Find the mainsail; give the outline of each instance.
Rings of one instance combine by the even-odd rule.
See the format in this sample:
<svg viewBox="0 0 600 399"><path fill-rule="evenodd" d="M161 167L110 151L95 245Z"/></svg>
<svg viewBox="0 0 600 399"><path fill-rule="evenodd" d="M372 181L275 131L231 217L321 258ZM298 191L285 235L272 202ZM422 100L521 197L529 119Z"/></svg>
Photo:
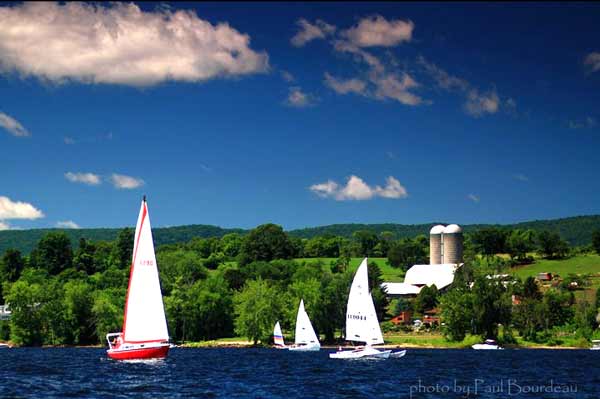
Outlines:
<svg viewBox="0 0 600 399"><path fill-rule="evenodd" d="M123 341L131 343L158 342L165 341L169 338L159 278L147 205L145 198L142 202L136 227L134 240L133 257L131 266L129 284L125 308L125 313L123 329Z"/></svg>
<svg viewBox="0 0 600 399"><path fill-rule="evenodd" d="M295 338L295 344L298 345L302 344L313 345L320 345L318 339L308 316L305 310L302 298L299 307L296 321Z"/></svg>
<svg viewBox="0 0 600 399"><path fill-rule="evenodd" d="M273 337L274 335L274 344L278 346L285 346L283 337L281 329L279 322L277 322L274 328Z"/></svg>
<svg viewBox="0 0 600 399"><path fill-rule="evenodd" d="M377 317L373 301L369 291L367 258L365 258L360 265L356 273L352 283L349 295L346 316L346 340L360 342L364 342L368 345L379 344L384 343L382 334Z"/></svg>

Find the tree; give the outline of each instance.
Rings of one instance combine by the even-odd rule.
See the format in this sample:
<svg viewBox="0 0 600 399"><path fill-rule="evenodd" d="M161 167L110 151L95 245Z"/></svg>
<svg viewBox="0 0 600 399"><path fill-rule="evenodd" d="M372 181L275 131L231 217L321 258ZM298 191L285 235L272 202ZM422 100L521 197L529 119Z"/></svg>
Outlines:
<svg viewBox="0 0 600 399"><path fill-rule="evenodd" d="M427 286L423 287L417 296L414 303L414 309L416 313L423 313L436 307L438 303L438 291L436 286L432 285L431 287Z"/></svg>
<svg viewBox="0 0 600 399"><path fill-rule="evenodd" d="M73 255L70 241L67 235L63 232L51 232L43 236L38 243L36 247L30 255L32 266L39 268L46 269L50 275L56 275L61 271L72 266Z"/></svg>
<svg viewBox="0 0 600 399"><path fill-rule="evenodd" d="M64 299L63 303L65 315L66 329L68 336L68 344L84 345L96 342L92 309L94 304L93 294L90 286L84 282L75 280L64 283Z"/></svg>
<svg viewBox="0 0 600 399"><path fill-rule="evenodd" d="M539 287L539 285L536 280L534 276L530 276L526 278L526 279L523 285L523 298L531 299L536 300L540 300L542 297Z"/></svg>
<svg viewBox="0 0 600 399"><path fill-rule="evenodd" d="M76 252L73 260L73 264L76 269L83 271L89 275L93 274L96 270L95 271L94 258L94 254L96 249L95 245L84 238L81 238L79 242L79 246Z"/></svg>
<svg viewBox="0 0 600 399"><path fill-rule="evenodd" d="M169 295L177 279L181 279L180 285L190 286L198 280L205 278L208 272L204 266L203 261L200 257L197 252L189 250L178 249L178 250L166 252L161 251L157 255L157 262L160 272L162 290L164 295Z"/></svg>
<svg viewBox="0 0 600 399"><path fill-rule="evenodd" d="M219 241L219 251L223 253L226 256L230 258L235 258L239 253L242 245L243 239L239 234L235 233L231 233L223 236Z"/></svg>
<svg viewBox="0 0 600 399"><path fill-rule="evenodd" d="M533 239L533 232L530 230L524 231L516 229L511 231L506 240L506 249L508 253L512 259L523 260L527 258L527 252L533 250L534 246Z"/></svg>
<svg viewBox="0 0 600 399"><path fill-rule="evenodd" d="M283 316L283 311L284 305L282 293L273 286L271 286L265 281L259 278L258 280L249 280L242 291L234 295L235 329L236 333L246 337L256 345L259 341L266 342L269 340L275 322Z"/></svg>
<svg viewBox="0 0 600 399"><path fill-rule="evenodd" d="M16 344L25 346L40 345L43 343L43 319L39 304L42 300L43 290L42 286L38 284L31 284L23 280L19 280L12 284L6 295L6 300L10 305L12 313L10 321L11 341Z"/></svg>
<svg viewBox="0 0 600 399"><path fill-rule="evenodd" d="M250 231L245 238L240 251L240 265L242 266L255 261L268 261L276 259L291 259L294 250L290 239L280 226L273 224L264 224Z"/></svg>
<svg viewBox="0 0 600 399"><path fill-rule="evenodd" d="M93 305L91 310L93 323L95 330L96 337L100 342L104 342L107 333L121 331L123 320L125 290L110 288L109 289L99 290L94 292L94 296Z"/></svg>
<svg viewBox="0 0 600 399"><path fill-rule="evenodd" d="M383 282L382 275L381 271L377 263L372 261L368 265L368 270L369 290L373 299L374 304L377 316L379 320L383 320L387 308L389 304L389 299L385 291L381 286Z"/></svg>
<svg viewBox="0 0 600 399"><path fill-rule="evenodd" d="M18 280L25 266L25 262L19 250L14 249L7 249L0 261L0 280L6 280L4 281L14 282Z"/></svg>
<svg viewBox="0 0 600 399"><path fill-rule="evenodd" d="M113 247L112 257L116 262L118 267L123 269L127 269L131 266L132 260L132 254L134 243L134 233L133 229L129 228L123 228L119 233Z"/></svg>
<svg viewBox="0 0 600 399"><path fill-rule="evenodd" d="M428 262L428 244L427 240L424 241L416 239L405 238L395 243L391 244L387 254L388 262L392 267L399 268L406 270L411 266L415 264L423 264Z"/></svg>
<svg viewBox="0 0 600 399"><path fill-rule="evenodd" d="M446 338L451 341L462 341L466 335L471 330L474 317L473 310L473 294L469 291L460 287L459 289L452 289L440 297L441 319L444 324L443 333Z"/></svg>
<svg viewBox="0 0 600 399"><path fill-rule="evenodd" d="M353 274L347 273L325 274L321 279L321 302L319 307L316 312L315 318L316 329L325 335L325 342L333 342L336 330L344 331L346 314L346 307Z"/></svg>
<svg viewBox="0 0 600 399"><path fill-rule="evenodd" d="M475 323L475 333L483 335L487 338L496 338L498 333L498 327L501 323L506 330L510 327L512 303L511 298L502 281L494 278L489 278L485 275L476 276L472 290L473 296L473 308Z"/></svg>
<svg viewBox="0 0 600 399"><path fill-rule="evenodd" d="M592 234L592 245L595 251L599 256L600 254L600 230L595 230Z"/></svg>
<svg viewBox="0 0 600 399"><path fill-rule="evenodd" d="M557 232L552 232L544 230L537 233L537 244L539 252L546 258L561 258L565 257L568 253L570 249L568 243L562 240L560 236Z"/></svg>
<svg viewBox="0 0 600 399"><path fill-rule="evenodd" d="M356 256L372 256L374 247L378 244L378 239L377 235L373 231L365 230L358 230L352 234L353 239L359 244L359 254Z"/></svg>
<svg viewBox="0 0 600 399"><path fill-rule="evenodd" d="M506 241L507 235L506 231L495 227L486 227L473 232L470 236L471 241L476 251L484 255L489 256L506 252Z"/></svg>

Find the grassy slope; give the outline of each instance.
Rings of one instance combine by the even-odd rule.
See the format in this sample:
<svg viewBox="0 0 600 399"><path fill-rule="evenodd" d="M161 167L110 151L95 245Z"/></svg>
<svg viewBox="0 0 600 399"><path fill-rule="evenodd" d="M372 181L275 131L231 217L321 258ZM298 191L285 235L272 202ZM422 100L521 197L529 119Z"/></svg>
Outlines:
<svg viewBox="0 0 600 399"><path fill-rule="evenodd" d="M383 281L388 282L402 282L404 278L404 273L398 269L391 267L387 262L387 258L369 258L369 262L375 262L379 267L382 273L382 277ZM294 260L301 262L301 261L312 262L319 260L327 264L331 262L336 260L336 258L299 258ZM350 269L353 273L358 267L363 258L351 258Z"/></svg>
<svg viewBox="0 0 600 399"><path fill-rule="evenodd" d="M591 280L594 287L600 287L600 255L583 255L561 260L549 260L543 259L537 260L534 264L515 268L512 269L512 273L524 279L529 276L535 276L539 273L544 272L549 272L559 275L564 278L569 274L590 274L593 276Z"/></svg>

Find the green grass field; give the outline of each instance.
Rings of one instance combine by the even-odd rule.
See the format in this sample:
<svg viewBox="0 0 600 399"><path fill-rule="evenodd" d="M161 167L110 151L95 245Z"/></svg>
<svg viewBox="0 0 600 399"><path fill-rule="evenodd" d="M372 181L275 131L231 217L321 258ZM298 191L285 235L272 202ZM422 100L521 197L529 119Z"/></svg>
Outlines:
<svg viewBox="0 0 600 399"><path fill-rule="evenodd" d="M530 276L535 276L539 273L544 272L548 272L559 275L564 278L569 274L587 274L592 275L591 283L593 287L600 288L600 255L581 255L570 258L561 260L552 260L540 259L536 260L534 264L518 267L511 269L512 273L524 279Z"/></svg>
<svg viewBox="0 0 600 399"><path fill-rule="evenodd" d="M388 282L402 282L404 279L404 272L398 269L391 267L387 262L387 258L369 258L369 262L375 262L379 267L382 273L382 277L383 281ZM298 258L294 260L301 262L304 261L309 262L313 262L319 260L327 264L331 262L336 260L336 258ZM358 267L363 258L351 258L350 265L350 269L353 273Z"/></svg>

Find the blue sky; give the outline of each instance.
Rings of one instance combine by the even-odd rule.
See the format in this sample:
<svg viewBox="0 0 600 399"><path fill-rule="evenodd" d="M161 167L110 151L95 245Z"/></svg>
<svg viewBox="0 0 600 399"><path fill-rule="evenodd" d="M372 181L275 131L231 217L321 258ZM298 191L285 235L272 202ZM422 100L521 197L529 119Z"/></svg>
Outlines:
<svg viewBox="0 0 600 399"><path fill-rule="evenodd" d="M14 4L0 8L0 228L67 227L114 227L134 224L141 196L147 193L154 227L199 223L248 228L271 221L288 229L335 223L420 223L439 221L463 223L510 222L600 213L600 4L491 4L379 3L193 4L49 5Z"/></svg>

